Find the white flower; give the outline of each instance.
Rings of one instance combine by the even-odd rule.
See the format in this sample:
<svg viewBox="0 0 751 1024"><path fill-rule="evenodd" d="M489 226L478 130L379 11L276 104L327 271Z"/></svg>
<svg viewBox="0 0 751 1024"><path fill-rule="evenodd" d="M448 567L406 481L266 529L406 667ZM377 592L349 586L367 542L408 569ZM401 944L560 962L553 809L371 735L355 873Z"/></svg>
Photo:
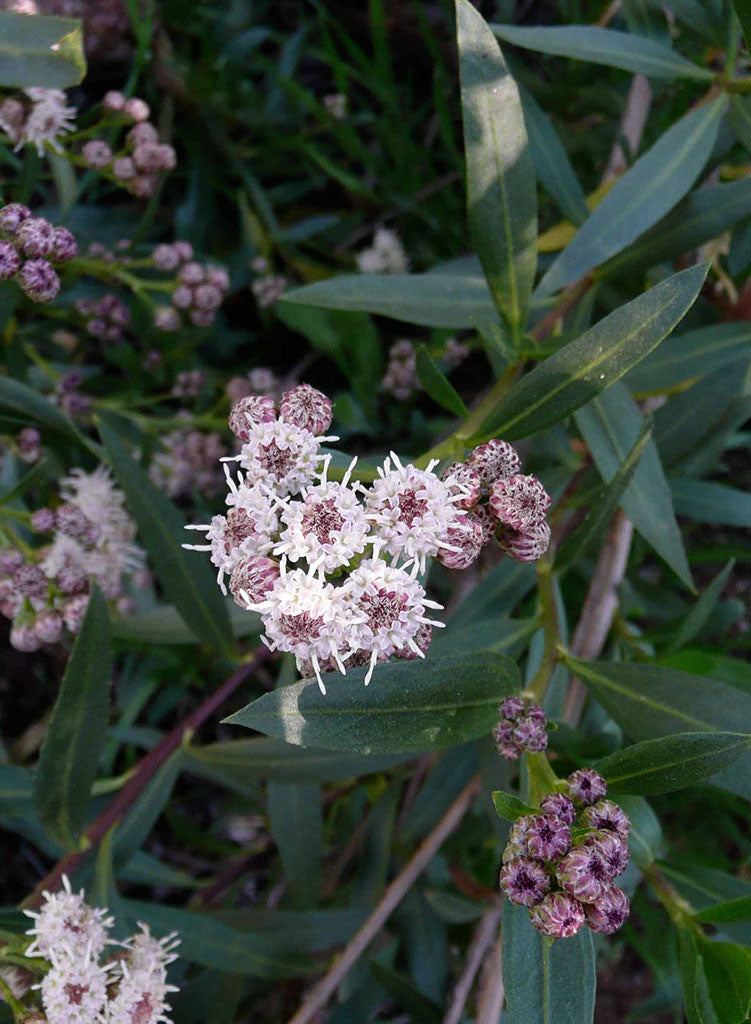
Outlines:
<svg viewBox="0 0 751 1024"><path fill-rule="evenodd" d="M35 145L40 156L44 153L45 144L49 142L54 150L61 153L58 137L73 129L77 108L66 106L67 100L65 93L59 90L33 87L25 90L32 102L32 108L27 116L16 148L25 143Z"/></svg>
<svg viewBox="0 0 751 1024"><path fill-rule="evenodd" d="M372 245L359 253L357 257L358 268L364 273L380 272L397 273L405 273L408 269L408 260L402 244L397 234L392 230L385 228L378 228L374 234Z"/></svg>
<svg viewBox="0 0 751 1024"><path fill-rule="evenodd" d="M167 985L163 968L150 971L146 970L129 968L127 963L121 963L122 974L115 993L108 1003L104 1017L105 1024L156 1024L161 1021L171 1024L171 1018L165 1014L172 1008L164 1001L168 992L179 990L175 987Z"/></svg>
<svg viewBox="0 0 751 1024"><path fill-rule="evenodd" d="M443 626L440 622L428 619L425 613L426 608L441 609L441 605L427 599L423 588L414 577L403 569L388 565L381 559L364 560L352 573L342 588L346 596L348 606L355 611L360 622L348 631L351 652L370 652L369 670L365 678L365 686L370 681L376 662L406 648L410 649L417 657L424 658L424 652L415 639L422 626Z"/></svg>
<svg viewBox="0 0 751 1024"><path fill-rule="evenodd" d="M424 471L410 464L403 466L393 451L378 470L380 478L366 492L366 514L375 529L374 549L376 553L382 549L396 558L402 558L424 572L427 558L437 555L442 549L453 549L447 538L449 529L461 529L464 511L457 508L465 493L452 481L451 488L431 471L437 462L431 462Z"/></svg>
<svg viewBox="0 0 751 1024"><path fill-rule="evenodd" d="M96 957L100 955L109 941L107 931L114 923L113 918L105 916L107 911L90 907L85 903L83 891L73 894L68 877L63 875L63 890L53 894L43 893L45 901L39 911L23 911L34 920L34 927L25 933L34 937L26 952L27 956L42 956L48 959L63 952L74 958L80 958L90 953Z"/></svg>
<svg viewBox="0 0 751 1024"><path fill-rule="evenodd" d="M299 569L287 571L284 558L281 565L281 575L263 601L254 604L248 599L247 609L260 612L265 629L262 641L273 651L278 650L294 653L297 658L311 662L321 690L325 694L319 663L332 660L344 675L345 670L340 653L349 646L352 628L364 617L348 604L343 588L337 588Z"/></svg>
<svg viewBox="0 0 751 1024"><path fill-rule="evenodd" d="M296 493L313 481L320 460L319 445L321 441L336 440L332 437L315 437L312 433L280 419L275 421L249 425L248 440L243 444L240 455L225 461L238 461L254 483L262 483L280 495Z"/></svg>
<svg viewBox="0 0 751 1024"><path fill-rule="evenodd" d="M169 964L178 959L178 955L174 951L180 943L177 932L172 932L160 939L153 937L147 924L137 922L141 931L122 943L129 952L128 961L131 971L145 971L149 972L165 968Z"/></svg>
<svg viewBox="0 0 751 1024"><path fill-rule="evenodd" d="M94 1024L99 1019L107 998L107 987L111 965L106 968L102 967L90 956L74 958L64 955L60 957L51 955L53 965L40 984L33 987L41 990L42 1004L49 1024Z"/></svg>
<svg viewBox="0 0 751 1024"><path fill-rule="evenodd" d="M300 500L288 502L280 515L286 525L274 550L275 555L285 555L292 561L307 560L311 572L329 572L346 565L354 555L362 553L367 545L370 528L355 488L348 486L350 474L357 460L352 461L341 483L326 481L327 459L320 483L305 489Z"/></svg>

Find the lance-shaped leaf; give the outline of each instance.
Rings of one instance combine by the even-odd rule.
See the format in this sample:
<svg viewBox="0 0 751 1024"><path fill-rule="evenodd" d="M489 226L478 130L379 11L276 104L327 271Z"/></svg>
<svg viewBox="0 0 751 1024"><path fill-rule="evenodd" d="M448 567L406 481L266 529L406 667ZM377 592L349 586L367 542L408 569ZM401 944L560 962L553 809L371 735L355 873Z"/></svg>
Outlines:
<svg viewBox="0 0 751 1024"><path fill-rule="evenodd" d="M663 45L643 36L602 28L583 26L571 26L531 28L501 24L492 24L492 31L505 40L519 46L552 55L563 56L619 68L653 77L675 78L684 77L706 81L714 77L710 71L692 63Z"/></svg>
<svg viewBox="0 0 751 1024"><path fill-rule="evenodd" d="M706 276L707 264L701 264L671 276L635 299L606 316L577 339L560 349L525 376L500 401L471 440L473 445L499 435L510 440L533 435L562 420L618 380L656 347L673 329L692 305Z"/></svg>
<svg viewBox="0 0 751 1024"><path fill-rule="evenodd" d="M536 264L537 207L534 168L530 152L518 88L507 68L499 47L488 26L469 0L456 0L456 13L467 180L467 204L470 232L497 307L517 334L523 325L527 302L533 286Z"/></svg>
<svg viewBox="0 0 751 1024"><path fill-rule="evenodd" d="M626 383L633 392L651 393L671 388L693 378L717 371L736 361L745 354L751 353L751 324L745 322L716 324L670 337L651 355L627 374Z"/></svg>
<svg viewBox="0 0 751 1024"><path fill-rule="evenodd" d="M621 507L638 531L690 589L694 588L680 532L675 519L670 491L656 445L650 438L632 479L622 496ZM625 385L617 384L576 413L576 420L600 473L606 481L612 480L638 437L644 422L642 414Z"/></svg>
<svg viewBox="0 0 751 1024"><path fill-rule="evenodd" d="M365 753L395 753L451 747L489 732L497 718L499 700L520 688L519 668L508 658L494 651L450 656L434 660L379 665L369 688L363 685L365 669L351 670L345 679L331 674L326 679L327 693L322 695L315 680L306 680L269 692L225 720L300 746Z"/></svg>
<svg viewBox="0 0 751 1024"><path fill-rule="evenodd" d="M271 830L279 852L294 906L299 909L314 907L319 900L322 880L323 820L321 809L321 786L316 783L294 784L273 782L268 785L268 802Z"/></svg>
<svg viewBox="0 0 751 1024"><path fill-rule="evenodd" d="M740 527L751 528L751 494L742 490L717 483L686 478L671 479L670 484L675 510L678 514L700 521Z"/></svg>
<svg viewBox="0 0 751 1024"><path fill-rule="evenodd" d="M677 629L675 635L666 648L665 655L676 651L686 646L702 629L717 605L736 561L732 558L726 566L722 569L705 589L694 606Z"/></svg>
<svg viewBox="0 0 751 1024"><path fill-rule="evenodd" d="M555 563L557 568L563 568L576 562L602 538L621 501L622 496L631 482L651 435L651 426L645 419L633 446L616 470L615 474L610 476L607 486L594 497L584 519L579 527L565 540L556 553Z"/></svg>
<svg viewBox="0 0 751 1024"><path fill-rule="evenodd" d="M106 734L112 666L109 620L106 602L97 585L93 584L83 623L74 643L41 752L34 787L34 800L39 818L48 834L70 851L76 848L85 823L89 799Z"/></svg>
<svg viewBox="0 0 751 1024"><path fill-rule="evenodd" d="M578 226L589 216L585 195L572 167L565 149L549 118L528 91L520 89L523 110L533 162L540 182L556 202L562 213Z"/></svg>
<svg viewBox="0 0 751 1024"><path fill-rule="evenodd" d="M228 650L232 649L232 636L227 609L204 554L183 551L181 545L187 536L183 517L174 504L157 488L124 447L111 423L103 418L99 429L116 477L126 496L127 507L139 527L139 535L150 556L157 576L168 598L174 603L184 620L199 639L206 644Z"/></svg>
<svg viewBox="0 0 751 1024"><path fill-rule="evenodd" d="M424 389L433 400L442 407L457 416L463 418L469 414L466 406L461 397L431 357L424 345L420 345L417 350L416 363L417 374Z"/></svg>
<svg viewBox="0 0 751 1024"><path fill-rule="evenodd" d="M83 51L83 36L81 23L78 19L12 13L8 11L0 11L0 86L22 88L37 86L52 89L65 89L80 83L86 74L86 63Z"/></svg>
<svg viewBox="0 0 751 1024"><path fill-rule="evenodd" d="M593 1021L596 983L594 947L590 930L584 926L576 936L550 943L532 925L526 908L506 902L503 909L502 942L502 959L506 993L506 1011L508 1024L589 1024Z"/></svg>
<svg viewBox="0 0 751 1024"><path fill-rule="evenodd" d="M6 376L0 379L0 414L15 418L21 423L34 425L44 431L48 431L66 440L71 441L99 456L101 450L79 431L72 420L58 407L54 405L32 388L12 378ZM22 16L29 21L31 16Z"/></svg>
<svg viewBox="0 0 751 1024"><path fill-rule="evenodd" d="M537 813L536 809L526 804L516 796L502 791L493 791L492 796L493 804L497 814L504 820L513 821L522 816Z"/></svg>
<svg viewBox="0 0 751 1024"><path fill-rule="evenodd" d="M750 750L751 736L732 732L699 732L666 736L633 744L597 762L594 767L606 779L610 791L644 795L670 792L712 777Z"/></svg>
<svg viewBox="0 0 751 1024"><path fill-rule="evenodd" d="M549 269L538 286L537 295L548 295L575 281L625 248L675 206L690 189L703 169L714 145L726 102L722 97L686 115L670 128L616 183Z"/></svg>

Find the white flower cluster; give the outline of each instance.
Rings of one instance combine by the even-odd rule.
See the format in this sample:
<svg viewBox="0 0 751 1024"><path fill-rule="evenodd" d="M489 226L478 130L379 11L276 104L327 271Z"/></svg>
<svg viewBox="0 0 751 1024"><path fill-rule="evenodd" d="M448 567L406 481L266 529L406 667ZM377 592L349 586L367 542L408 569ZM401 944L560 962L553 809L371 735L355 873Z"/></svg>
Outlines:
<svg viewBox="0 0 751 1024"><path fill-rule="evenodd" d="M0 129L6 133L17 151L25 145L34 145L41 156L47 143L57 152L61 152L59 138L74 127L76 108L67 106L66 94L59 90L36 87L26 88L24 98L18 96L8 97L0 102Z"/></svg>
<svg viewBox="0 0 751 1024"><path fill-rule="evenodd" d="M395 274L404 273L408 270L409 262L402 243L398 235L392 230L382 227L375 230L371 245L358 253L356 258L358 269L363 273L390 273Z"/></svg>
<svg viewBox="0 0 751 1024"><path fill-rule="evenodd" d="M61 481L60 494L62 501L56 508L41 508L32 513L31 524L35 532L52 535L51 543L40 550L40 560L29 563L20 552L10 548L0 550L0 613L13 620L10 639L13 646L22 651L35 651L44 644L59 642L66 626L74 634L80 629L88 602L89 579L95 580L108 600L117 601L123 599L123 578L144 566L144 553L135 543L136 527L124 508L124 495L114 485L106 467L100 466L92 474L76 468Z"/></svg>
<svg viewBox="0 0 751 1024"><path fill-rule="evenodd" d="M27 934L33 937L26 950L27 957L40 957L50 962L50 969L33 989L40 992L42 1006L48 1024L171 1024L166 996L177 989L167 983L166 967L177 958L174 951L179 943L175 932L158 941L151 935L148 926L139 923L140 931L121 943L108 938L108 931L115 923L105 910L92 908L85 902L83 892L73 893L68 878L63 876L63 890L54 894L44 893L44 903L39 911L23 911L35 921ZM111 946L119 949L105 957L105 951Z"/></svg>
<svg viewBox="0 0 751 1024"><path fill-rule="evenodd" d="M305 384L282 394L278 409L272 396L254 394L241 398L230 412L229 425L241 445L240 455L224 460L228 487L226 514L214 516L209 524L188 527L206 532L205 544L184 546L209 553L221 588L226 593L225 577L237 605L260 613L266 634L261 638L271 650L292 653L303 676L315 675L324 693L323 672L367 665L366 686L378 661L393 657L409 659L426 655L433 627L443 625L429 617L429 611L442 607L429 599L417 578L432 557L455 570L471 565L502 524L486 500L490 483L518 472L518 456L511 446L499 440L477 449L475 464L455 463L438 478L435 460L424 469L404 463L392 451L369 487L353 480L354 461L339 481L330 479L330 455L321 454L320 444L337 438L322 436L331 425L332 404L325 395ZM527 500L526 477L512 477L520 482L506 500ZM234 478L225 464L238 461L241 472Z"/></svg>

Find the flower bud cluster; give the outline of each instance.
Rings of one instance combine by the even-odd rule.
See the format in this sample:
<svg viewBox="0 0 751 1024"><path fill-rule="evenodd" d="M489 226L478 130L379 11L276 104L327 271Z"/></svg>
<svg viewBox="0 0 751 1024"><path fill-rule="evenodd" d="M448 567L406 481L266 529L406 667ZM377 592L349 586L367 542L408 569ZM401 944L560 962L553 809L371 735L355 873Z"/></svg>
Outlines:
<svg viewBox="0 0 751 1024"><path fill-rule="evenodd" d="M520 697L512 696L503 701L499 709L500 721L493 727L493 737L500 755L507 759L516 760L525 752L538 753L546 749L548 742L546 727L547 717L542 707Z"/></svg>
<svg viewBox="0 0 751 1024"><path fill-rule="evenodd" d="M145 101L135 97L127 99L119 92L112 91L106 94L103 103L106 110L121 119L125 125L131 124L119 149L114 151L108 143L98 138L89 140L83 147L81 157L85 165L91 169L106 172L120 185L137 197L147 198L155 194L159 181L159 176L173 170L176 165L175 149L169 144L160 143L157 130L149 120L150 110Z"/></svg>
<svg viewBox="0 0 751 1024"><path fill-rule="evenodd" d="M322 672L367 664L366 684L378 662L393 657L408 659L425 656L433 626L443 625L428 617L428 610L441 607L428 599L416 576L430 557L456 549L456 538L463 536L465 512L459 505L467 497L463 484L443 481L434 474L434 462L425 469L403 464L393 452L383 463L377 480L369 487L352 480L356 459L338 481L329 478L331 455L321 454L320 443L337 439L323 436L331 425L332 402L320 392L304 383L284 393L278 405L270 395L252 394L241 399L230 412L229 425L241 446L239 455L225 461L239 462L241 472L235 479L227 470L227 514L215 516L209 525L191 527L207 532L206 543L193 548L209 552L223 590L228 575L230 592L241 607L261 613L268 648L293 653L303 675L315 674L323 691Z"/></svg>
<svg viewBox="0 0 751 1024"><path fill-rule="evenodd" d="M41 433L35 428L28 427L21 430L17 438L17 453L19 458L24 462L28 464L33 464L39 460L41 445Z"/></svg>
<svg viewBox="0 0 751 1024"><path fill-rule="evenodd" d="M87 246L86 255L92 259L97 259L107 264L112 264L119 263L125 265L133 261L129 251L132 246L132 240L125 238L118 240L112 249L100 242L92 242Z"/></svg>
<svg viewBox="0 0 751 1024"><path fill-rule="evenodd" d="M81 373L77 371L71 371L59 379L56 385L54 394L50 396L50 401L60 407L70 418L86 418L91 414L92 402L90 398L79 390L83 379Z"/></svg>
<svg viewBox="0 0 751 1024"><path fill-rule="evenodd" d="M26 206L16 202L0 207L0 280L16 280L26 295L34 302L48 302L56 296L60 288L60 280L53 266L64 264L77 255L77 245L74 235L65 227L55 227L42 217L34 217Z"/></svg>
<svg viewBox="0 0 751 1024"><path fill-rule="evenodd" d="M281 380L269 367L260 367L254 369L244 377L237 376L230 379L225 388L227 395L233 405L252 394L271 395L276 402L281 398L284 388Z"/></svg>
<svg viewBox="0 0 751 1024"><path fill-rule="evenodd" d="M106 1021L112 1024L172 1024L166 997L178 988L167 983L167 967L177 959L176 949L180 941L174 932L159 940L152 936L147 925L139 924L139 931L119 943L108 936L116 921L103 909L93 908L85 902L83 890L74 894L67 877L63 876L63 889L53 894L44 892L44 901L39 911L23 911L34 921L33 926L27 933L31 938L25 952L26 956L48 961L41 980L25 993L38 992L42 1010L50 1024L76 1024L82 1022ZM30 1008L30 1019L35 1019L37 1007ZM106 956L108 947L116 947L117 951Z"/></svg>
<svg viewBox="0 0 751 1024"><path fill-rule="evenodd" d="M500 439L494 439L475 448L464 463L453 463L443 473L444 480L450 475L461 478L474 499L464 503L470 521L477 524L484 544L494 535L505 554L518 561L530 562L539 560L549 547L550 531L545 516L552 500L537 477L520 473L521 461L515 448L509 443Z"/></svg>
<svg viewBox="0 0 751 1024"><path fill-rule="evenodd" d="M381 388L400 401L405 401L422 388L417 372L415 346L409 339L401 339L393 344L389 351L389 357ZM464 360L469 353L468 347L458 342L453 338L448 338L445 343L444 351L440 354L439 359L449 369L455 368Z"/></svg>
<svg viewBox="0 0 751 1024"><path fill-rule="evenodd" d="M34 145L41 157L48 144L55 152L61 153L60 137L74 128L76 108L67 106L66 94L60 90L37 87L30 87L17 95L3 99L0 103L0 128L9 138L15 149L19 150L25 145Z"/></svg>
<svg viewBox="0 0 751 1024"><path fill-rule="evenodd" d="M259 308L268 308L277 303L288 287L288 279L283 275L266 274L253 280L250 286Z"/></svg>
<svg viewBox="0 0 751 1024"><path fill-rule="evenodd" d="M392 230L381 227L375 231L371 245L362 250L356 257L358 269L363 273L390 273L395 274L404 273L408 270L409 262L402 243L398 235Z"/></svg>
<svg viewBox="0 0 751 1024"><path fill-rule="evenodd" d="M92 299L80 298L75 301L74 308L85 320L85 330L93 337L107 343L116 343L124 340L126 330L130 324L130 311L118 296L112 293L108 293L98 299Z"/></svg>
<svg viewBox="0 0 751 1024"><path fill-rule="evenodd" d="M500 875L500 888L511 902L528 907L532 924L545 935L555 938L573 937L585 924L593 931L609 934L619 930L629 913L629 897L613 882L627 867L629 856L627 841L630 826L628 818L618 805L606 798L607 789L604 779L591 769L583 769L573 773L566 782L566 793L551 793L542 800L539 814L521 816L512 825Z"/></svg>
<svg viewBox="0 0 751 1024"><path fill-rule="evenodd" d="M187 498L196 492L210 497L219 493L224 483L224 475L221 468L221 460L227 453L218 433L186 429L171 432L161 439L163 448L154 455L149 471L151 480L172 499Z"/></svg>
<svg viewBox="0 0 751 1024"><path fill-rule="evenodd" d="M171 297L171 305L158 306L154 314L154 323L158 330L170 332L179 329L185 316L195 327L206 327L212 324L230 286L229 276L225 268L201 264L193 259L193 251L189 243L179 241L172 244L161 244L155 247L152 256L156 268L167 271L174 270L179 267Z"/></svg>
<svg viewBox="0 0 751 1024"><path fill-rule="evenodd" d="M61 481L60 502L54 507L36 509L31 516L31 527L37 534L49 536L49 542L35 551L33 561L13 548L0 549L0 614L12 620L10 643L18 650L32 652L61 640L66 630L74 634L80 630L88 603L91 578L96 581L106 598L122 609L124 600L124 575L133 573L143 565L144 554L134 543L135 525L124 510L124 496L114 487L105 466L89 474L77 469Z"/></svg>

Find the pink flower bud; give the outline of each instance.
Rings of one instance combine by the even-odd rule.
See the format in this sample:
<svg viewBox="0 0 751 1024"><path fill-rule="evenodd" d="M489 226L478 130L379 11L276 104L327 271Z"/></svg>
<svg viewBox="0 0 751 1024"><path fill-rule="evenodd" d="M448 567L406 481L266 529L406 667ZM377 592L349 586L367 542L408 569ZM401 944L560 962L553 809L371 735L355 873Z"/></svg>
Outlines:
<svg viewBox="0 0 751 1024"><path fill-rule="evenodd" d="M321 392L307 384L302 384L283 394L280 405L280 418L315 435L322 435L331 426L333 404L329 398Z"/></svg>
<svg viewBox="0 0 751 1024"><path fill-rule="evenodd" d="M524 532L542 522L552 500L537 477L518 474L512 476L496 480L492 485L489 503L494 514L501 524L516 531Z"/></svg>
<svg viewBox="0 0 751 1024"><path fill-rule="evenodd" d="M545 935L555 938L564 938L571 937L579 931L585 922L585 913L582 905L566 893L556 892L548 895L530 910L530 919L534 927Z"/></svg>

